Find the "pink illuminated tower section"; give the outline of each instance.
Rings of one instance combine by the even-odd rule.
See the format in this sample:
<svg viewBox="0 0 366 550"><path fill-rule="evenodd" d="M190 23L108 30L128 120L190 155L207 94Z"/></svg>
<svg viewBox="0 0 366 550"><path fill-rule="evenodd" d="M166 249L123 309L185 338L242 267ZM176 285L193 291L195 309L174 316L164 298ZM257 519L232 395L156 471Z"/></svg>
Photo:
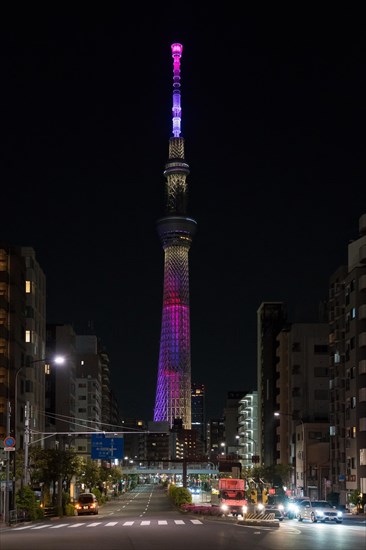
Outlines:
<svg viewBox="0 0 366 550"><path fill-rule="evenodd" d="M157 221L158 232L164 251L164 281L162 319L158 373L154 414L154 421L168 421L171 428L175 419L181 419L184 429L191 429L191 363L190 330L189 279L189 265L188 256L193 236L196 230L196 221L186 216L186 209L188 189L186 179L189 173L189 167L184 158L184 140L181 136L181 104L180 81L180 64L183 46L175 43L171 46L173 61L173 81L172 136L169 141L169 159L165 166L165 216Z"/></svg>

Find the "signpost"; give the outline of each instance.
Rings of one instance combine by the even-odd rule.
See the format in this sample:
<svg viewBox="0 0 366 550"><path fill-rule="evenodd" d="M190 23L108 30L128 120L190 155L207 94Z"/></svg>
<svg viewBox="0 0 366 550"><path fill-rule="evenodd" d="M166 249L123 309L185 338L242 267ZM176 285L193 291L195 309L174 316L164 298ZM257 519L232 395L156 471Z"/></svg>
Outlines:
<svg viewBox="0 0 366 550"><path fill-rule="evenodd" d="M122 459L124 452L124 440L123 436L118 435L114 436L109 433L107 437L105 434L101 433L102 434L92 434L91 457L93 459L105 460Z"/></svg>
<svg viewBox="0 0 366 550"><path fill-rule="evenodd" d="M14 438L10 436L9 436L4 439L4 451L15 451L15 446L16 442Z"/></svg>

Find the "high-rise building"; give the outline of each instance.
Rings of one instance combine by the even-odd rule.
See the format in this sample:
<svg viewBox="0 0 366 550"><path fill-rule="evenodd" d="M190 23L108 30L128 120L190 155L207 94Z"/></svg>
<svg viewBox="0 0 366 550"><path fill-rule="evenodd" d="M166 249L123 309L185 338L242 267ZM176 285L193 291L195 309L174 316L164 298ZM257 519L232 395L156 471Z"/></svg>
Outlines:
<svg viewBox="0 0 366 550"><path fill-rule="evenodd" d="M201 384L192 383L192 394L191 409L192 429L196 430L198 434L200 441L204 444L203 449L206 450L206 395L205 386Z"/></svg>
<svg viewBox="0 0 366 550"><path fill-rule="evenodd" d="M183 48L181 44L174 43L171 47L173 60L173 100L172 117L173 135L169 141L169 159L165 166L164 175L166 179L165 193L166 197L165 216L157 221L157 227L164 251L164 283L161 334L157 384L154 414L154 421L167 421L172 428L175 419L181 419L183 428L191 430L191 357L190 334L189 273L188 256L193 236L196 230L196 221L187 216L186 209L188 194L188 187L186 179L189 173L189 167L185 160L184 151L184 140L181 136L180 64Z"/></svg>
<svg viewBox="0 0 366 550"><path fill-rule="evenodd" d="M308 323L288 323L277 336L276 395L277 406L276 419L277 463L284 465L291 465L292 469L286 483L287 487L297 496L307 496L311 498L326 498L325 489L325 481L328 477L329 465L329 413L328 324L320 322Z"/></svg>
<svg viewBox="0 0 366 550"><path fill-rule="evenodd" d="M359 219L359 237L348 244L348 264L337 269L330 279L329 298L329 327L330 411L330 475L328 491L339 495L339 503L347 504L347 495L353 491L360 491L366 498L366 213Z"/></svg>
<svg viewBox="0 0 366 550"><path fill-rule="evenodd" d="M263 302L260 306L257 312L257 374L258 396L258 432L257 451L263 465L268 466L274 464L277 451L276 434L274 429L273 420L274 413L277 409L276 398L276 366L277 360L276 355L277 343L276 339L278 334L283 327L286 321L286 312L284 303L280 302Z"/></svg>

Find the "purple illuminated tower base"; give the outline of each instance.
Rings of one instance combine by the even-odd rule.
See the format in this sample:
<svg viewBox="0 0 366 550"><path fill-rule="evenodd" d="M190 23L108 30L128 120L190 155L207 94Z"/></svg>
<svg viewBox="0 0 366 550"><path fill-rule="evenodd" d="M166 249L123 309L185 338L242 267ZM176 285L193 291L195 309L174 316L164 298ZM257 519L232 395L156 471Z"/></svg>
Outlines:
<svg viewBox="0 0 366 550"><path fill-rule="evenodd" d="M186 208L188 187L186 181L190 169L184 158L184 139L180 136L181 128L180 81L180 60L183 48L181 44L172 44L173 68L173 136L169 141L169 159L165 167L164 175L166 179L166 216L157 222L157 227L164 251L164 287L158 375L154 415L154 421L168 421L171 428L175 419L181 419L184 429L191 429L191 365L189 287L189 266L188 255L193 236L196 230L196 221L186 216Z"/></svg>

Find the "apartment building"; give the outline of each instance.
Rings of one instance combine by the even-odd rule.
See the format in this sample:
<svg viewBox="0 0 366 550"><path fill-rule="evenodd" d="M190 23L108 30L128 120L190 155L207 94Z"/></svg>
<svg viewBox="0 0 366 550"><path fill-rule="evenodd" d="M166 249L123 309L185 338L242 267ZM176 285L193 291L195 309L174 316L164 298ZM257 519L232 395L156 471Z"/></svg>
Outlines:
<svg viewBox="0 0 366 550"><path fill-rule="evenodd" d="M329 295L329 323L330 327L329 342L330 398L330 490L339 495L340 503L346 504L349 493L355 490L361 491L366 496L366 213L359 218L359 237L348 244L348 262L346 266L340 266L330 278Z"/></svg>

